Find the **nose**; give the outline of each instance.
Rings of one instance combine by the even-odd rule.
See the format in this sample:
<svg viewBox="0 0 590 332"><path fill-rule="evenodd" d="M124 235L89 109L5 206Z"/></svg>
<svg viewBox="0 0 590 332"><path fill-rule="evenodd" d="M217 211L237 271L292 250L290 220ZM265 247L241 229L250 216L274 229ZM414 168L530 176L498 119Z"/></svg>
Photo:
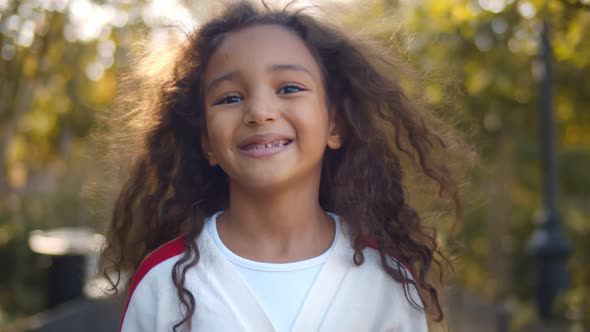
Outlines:
<svg viewBox="0 0 590 332"><path fill-rule="evenodd" d="M275 122L279 115L277 108L270 93L262 91L251 95L246 104L246 110L244 114L244 123L248 126L255 126Z"/></svg>

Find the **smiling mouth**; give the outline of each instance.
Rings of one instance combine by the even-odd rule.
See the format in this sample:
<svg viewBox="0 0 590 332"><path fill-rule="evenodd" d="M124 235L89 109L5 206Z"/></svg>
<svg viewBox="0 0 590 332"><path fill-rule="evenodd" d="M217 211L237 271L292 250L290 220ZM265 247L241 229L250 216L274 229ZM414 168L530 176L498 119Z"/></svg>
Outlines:
<svg viewBox="0 0 590 332"><path fill-rule="evenodd" d="M247 144L239 148L241 153L245 156L253 158L266 158L280 153L289 148L293 140L285 138L278 138L273 140L266 140L266 141L262 139L257 142L255 141L249 144Z"/></svg>
<svg viewBox="0 0 590 332"><path fill-rule="evenodd" d="M280 139L264 144L258 144L254 143L246 146L242 148L241 149L245 151L250 151L266 149L281 147L283 147L289 145L292 141L293 140L285 139Z"/></svg>

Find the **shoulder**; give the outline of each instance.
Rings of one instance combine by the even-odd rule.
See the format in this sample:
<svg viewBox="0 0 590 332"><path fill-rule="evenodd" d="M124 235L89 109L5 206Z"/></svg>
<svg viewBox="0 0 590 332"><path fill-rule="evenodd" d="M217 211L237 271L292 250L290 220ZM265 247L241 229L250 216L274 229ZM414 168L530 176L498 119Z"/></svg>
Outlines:
<svg viewBox="0 0 590 332"><path fill-rule="evenodd" d="M380 253L376 245L368 241L366 249L363 252L365 260L363 264L368 266L372 273L381 275L388 283L392 283L399 287L394 288L404 289L405 287L404 294L410 288L416 288L409 284L405 286L400 282L397 281L387 273L383 265L383 261ZM394 250L386 250L385 262L392 270L397 271L405 278L409 279L412 283L415 280L413 272L410 265L401 257L401 255Z"/></svg>
<svg viewBox="0 0 590 332"><path fill-rule="evenodd" d="M159 266L166 265L173 263L173 259L186 251L185 238L184 234L162 245L148 255L140 264L133 277L130 285L129 294L131 295L144 278L151 273L157 273Z"/></svg>
<svg viewBox="0 0 590 332"><path fill-rule="evenodd" d="M426 316L422 300L416 285L413 283L414 277L409 265L393 252L389 253L386 258L388 265L394 270L398 270L402 275L410 280L410 283L403 283L396 280L385 271L379 251L375 247L368 246L363 252L365 256L365 260L364 264L367 268L367 274L371 276L365 280L371 280L371 287L377 288L380 295L374 297L377 301L383 310L383 315L392 318L396 321L397 328L403 331L427 331Z"/></svg>
<svg viewBox="0 0 590 332"><path fill-rule="evenodd" d="M413 284L415 277L414 271L410 265L395 248L390 248L385 250L386 254L386 263L394 270L399 271L402 276L410 280L410 283L405 285L393 279L384 269L378 246L376 241L367 241L366 248L363 252L368 265L379 270L381 275L382 275L391 283L392 283L397 287L393 287L404 294L404 297L409 296L409 301L422 307L422 302L417 290L417 286Z"/></svg>
<svg viewBox="0 0 590 332"><path fill-rule="evenodd" d="M349 244L346 252L342 257L343 263L350 267L340 287L340 299L347 299L339 301L338 312L350 311L353 305L355 311L362 312L363 319L362 324L370 324L371 330L386 331L410 331L423 332L427 331L426 319L421 300L416 288L410 284L405 284L394 279L386 270L383 265L383 260L377 247L368 243L362 252L364 260L359 266L350 261L355 254L349 237ZM413 281L412 273L405 266L398 255L389 254L385 256L385 262L392 270L396 270ZM359 324L357 321L350 324Z"/></svg>
<svg viewBox="0 0 590 332"><path fill-rule="evenodd" d="M123 312L121 323L124 321L131 307L134 310L141 309L142 305L158 301L159 295L162 290L173 286L170 272L171 273L173 266L180 257L186 251L185 236L182 235L162 245L148 255L141 263L133 276L130 284L126 302Z"/></svg>
<svg viewBox="0 0 590 332"><path fill-rule="evenodd" d="M380 276L386 284L392 283L400 287L403 285L391 277L386 271L384 267L382 258L378 249L368 244L367 247L363 250L364 262L360 265L368 270L366 272L374 276ZM407 279L414 280L413 274L409 265L398 255L392 252L388 252L385 257L385 262L392 270L396 270Z"/></svg>
<svg viewBox="0 0 590 332"><path fill-rule="evenodd" d="M399 252L393 248L391 249L386 251L389 257L393 263L406 270L405 271L411 276L413 275L412 270L410 266L406 260L404 260ZM373 249L369 251L372 251L378 254L379 253L378 249L378 245L376 241L369 240L368 242L367 240L366 246L371 249Z"/></svg>

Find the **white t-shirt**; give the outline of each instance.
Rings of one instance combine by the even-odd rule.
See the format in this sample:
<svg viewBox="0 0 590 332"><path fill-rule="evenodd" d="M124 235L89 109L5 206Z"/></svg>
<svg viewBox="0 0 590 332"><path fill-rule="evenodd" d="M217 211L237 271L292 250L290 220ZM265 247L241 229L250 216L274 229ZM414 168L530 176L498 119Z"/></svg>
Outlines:
<svg viewBox="0 0 590 332"><path fill-rule="evenodd" d="M254 261L238 256L225 246L218 235L216 222L217 216L223 212L218 212L206 220L206 229L209 234L222 253L232 264L244 279L261 304L275 328L277 332L284 332L291 331L293 325L312 285L334 246L335 240L328 250L319 256L301 261L286 263L270 263ZM335 234L339 235L340 222L337 215L330 214L335 223Z"/></svg>

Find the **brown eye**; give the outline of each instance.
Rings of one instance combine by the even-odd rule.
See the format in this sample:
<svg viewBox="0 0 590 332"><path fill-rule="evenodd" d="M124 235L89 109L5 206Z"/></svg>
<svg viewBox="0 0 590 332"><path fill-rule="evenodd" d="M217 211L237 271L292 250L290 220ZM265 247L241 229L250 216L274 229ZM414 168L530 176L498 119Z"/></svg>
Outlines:
<svg viewBox="0 0 590 332"><path fill-rule="evenodd" d="M234 95L230 95L232 96L228 96L224 97L215 103L214 104L214 105L229 104L237 103L241 101L242 99L242 97Z"/></svg>
<svg viewBox="0 0 590 332"><path fill-rule="evenodd" d="M290 84L291 85L287 85L278 90L278 93L281 94L290 94L306 90L301 87L296 85Z"/></svg>

